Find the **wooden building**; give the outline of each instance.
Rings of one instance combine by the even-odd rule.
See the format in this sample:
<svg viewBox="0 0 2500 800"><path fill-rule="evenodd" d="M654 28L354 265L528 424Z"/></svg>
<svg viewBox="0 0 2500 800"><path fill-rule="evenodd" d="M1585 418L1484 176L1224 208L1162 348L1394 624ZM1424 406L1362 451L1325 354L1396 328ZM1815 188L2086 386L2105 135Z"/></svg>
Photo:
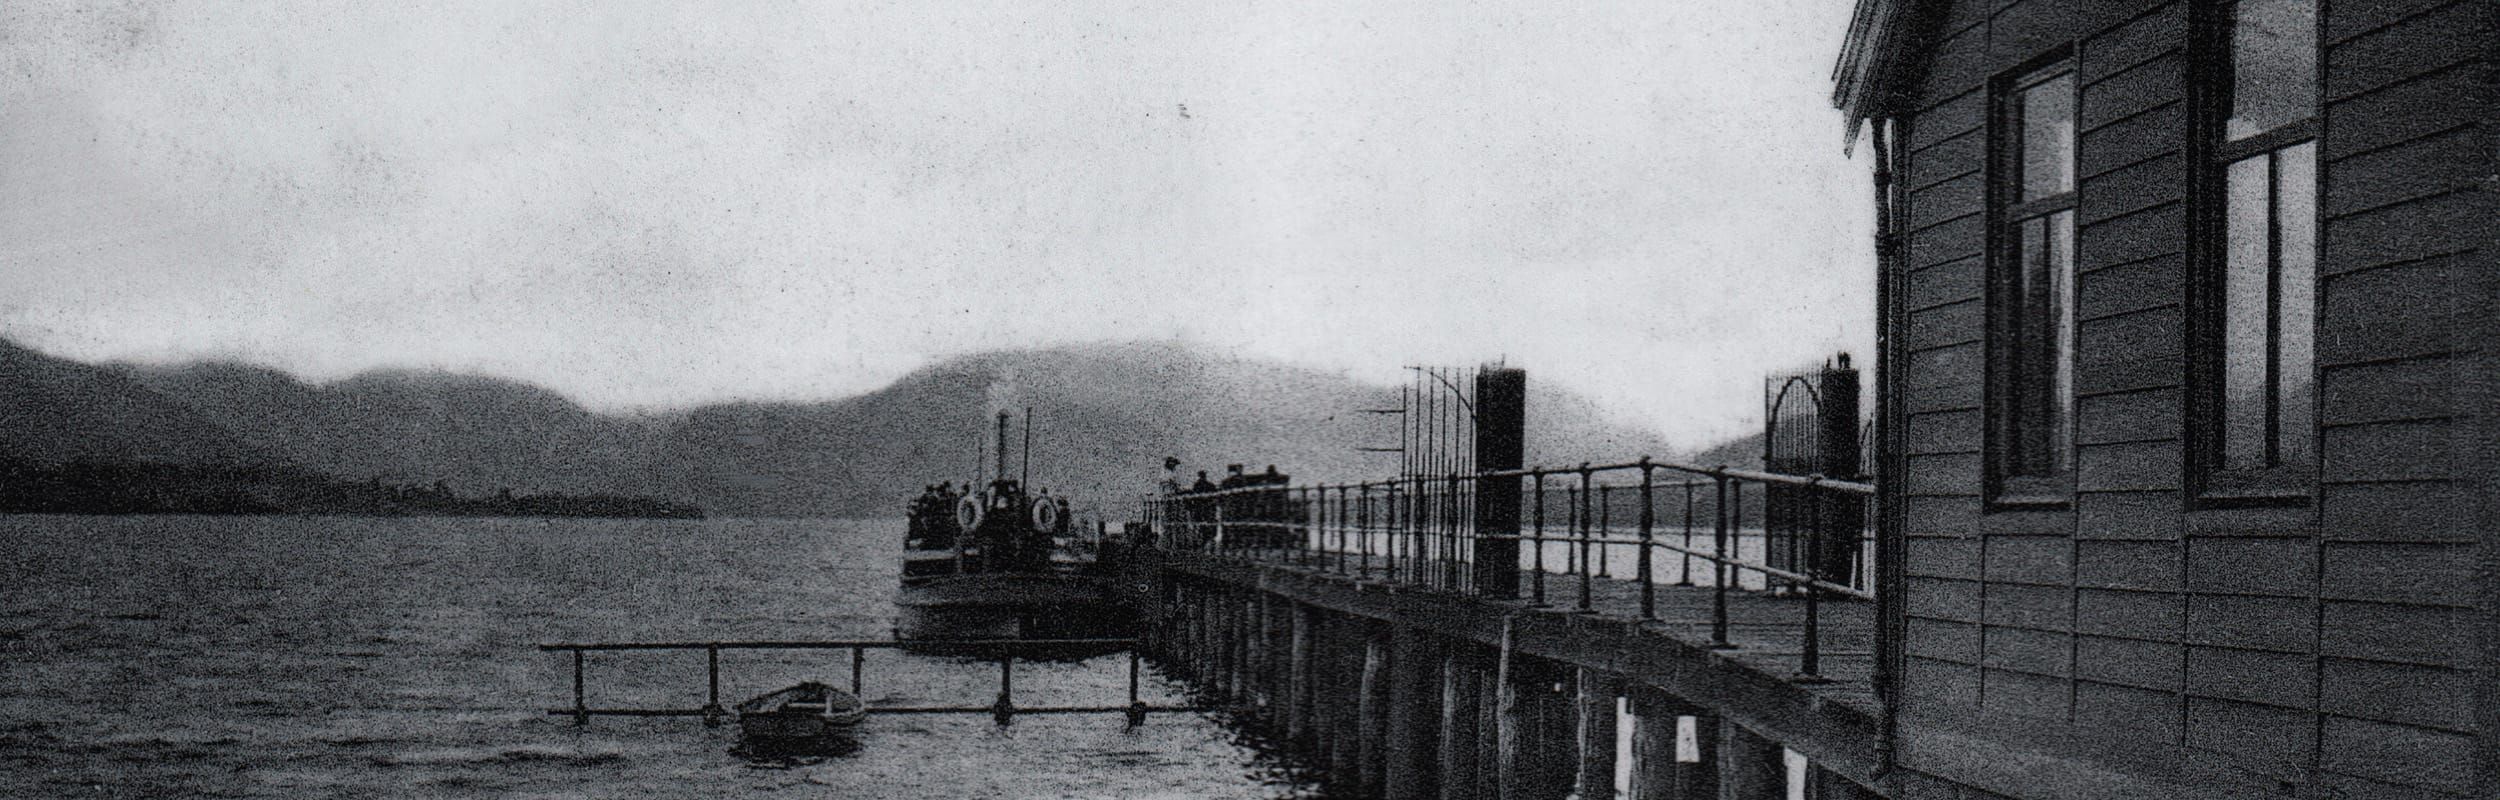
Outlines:
<svg viewBox="0 0 2500 800"><path fill-rule="evenodd" d="M1834 80L1854 146L1874 151L1881 216L1885 485L1902 599L1885 610L1892 705L1890 794L1911 798L2500 797L2494 485L2500 304L2495 304L2494 97L2495 0L1860 0Z"/></svg>

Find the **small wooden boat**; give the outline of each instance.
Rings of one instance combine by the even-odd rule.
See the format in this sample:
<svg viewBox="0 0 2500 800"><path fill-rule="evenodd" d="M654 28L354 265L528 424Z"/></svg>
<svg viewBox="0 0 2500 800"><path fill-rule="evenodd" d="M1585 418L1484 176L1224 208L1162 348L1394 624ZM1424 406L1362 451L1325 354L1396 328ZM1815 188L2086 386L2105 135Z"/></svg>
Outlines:
<svg viewBox="0 0 2500 800"><path fill-rule="evenodd" d="M740 702L735 708L743 736L751 741L779 741L810 740L849 735L866 717L866 706L857 696L823 683L809 681Z"/></svg>

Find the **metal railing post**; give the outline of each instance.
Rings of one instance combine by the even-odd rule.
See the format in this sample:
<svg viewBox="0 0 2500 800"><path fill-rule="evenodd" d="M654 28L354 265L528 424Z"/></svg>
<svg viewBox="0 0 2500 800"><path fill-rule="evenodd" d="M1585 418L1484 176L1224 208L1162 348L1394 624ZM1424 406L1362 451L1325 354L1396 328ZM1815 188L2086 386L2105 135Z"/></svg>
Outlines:
<svg viewBox="0 0 2500 800"><path fill-rule="evenodd" d="M582 649L573 649L573 675L574 717L576 726L586 726L589 718L586 701L585 672L584 664L585 654Z"/></svg>
<svg viewBox="0 0 2500 800"><path fill-rule="evenodd" d="M1805 555L1805 573L1809 580L1803 588L1805 599L1805 612L1799 681L1818 682L1823 680L1819 673L1819 596L1822 590L1817 582L1823 580L1822 559L1823 528L1827 520L1825 512L1824 493L1819 486L1810 486L1811 506L1807 551Z"/></svg>
<svg viewBox="0 0 2500 800"><path fill-rule="evenodd" d="M1579 580L1577 608L1581 611L1590 611L1593 607L1592 570L1590 555L1590 515L1587 507L1592 498L1593 473L1588 464L1584 461L1579 470L1580 484L1578 494L1578 500L1582 507L1577 511L1578 533L1578 556Z"/></svg>
<svg viewBox="0 0 2500 800"><path fill-rule="evenodd" d="M1011 723L1014 712L1014 706L1012 700L1012 666L1014 658L1011 652L1002 652L1000 660L1000 687L997 699L991 710L995 724L1004 727Z"/></svg>
<svg viewBox="0 0 2500 800"><path fill-rule="evenodd" d="M1729 563L1730 516L1728 506L1730 482L1722 467L1714 476L1717 497L1713 559L1714 573L1712 637L1711 647L1719 649L1733 647L1729 639L1728 595L1731 571Z"/></svg>
<svg viewBox="0 0 2500 800"><path fill-rule="evenodd" d="M1532 558L1532 604L1540 606L1547 604L1545 549L1545 473L1541 470L1531 470L1530 477L1534 484L1532 493L1533 501L1532 524L1533 538L1530 544L1533 549Z"/></svg>
<svg viewBox="0 0 2500 800"><path fill-rule="evenodd" d="M1683 490L1684 504L1683 545L1685 552L1681 553L1681 578L1678 586L1693 586L1691 549L1695 532L1695 496L1698 482L1687 480L1680 483Z"/></svg>
<svg viewBox="0 0 2500 800"><path fill-rule="evenodd" d="M1598 577L1610 577L1610 544L1607 540L1611 539L1611 492L1616 487L1609 485L1601 485L1598 489L1599 493L1597 522L1598 542L1595 549L1596 558L1595 573Z"/></svg>
<svg viewBox="0 0 2500 800"><path fill-rule="evenodd" d="M1371 570L1370 492L1371 483L1361 483L1355 505L1355 529L1361 555L1356 577L1364 576Z"/></svg>
<svg viewBox="0 0 2500 800"><path fill-rule="evenodd" d="M708 727L716 727L724 723L725 711L720 704L720 681L719 650L718 646L710 646L706 648L707 664L707 702L703 710L704 724Z"/></svg>
<svg viewBox="0 0 2500 800"><path fill-rule="evenodd" d="M1460 515L1463 510L1460 497L1460 477L1456 472L1448 476L1445 502L1448 512L1446 517L1448 566L1445 571L1445 586L1454 591L1464 591L1466 587L1461 580L1463 560L1460 556L1462 549L1462 538L1468 539L1482 535L1482 531L1468 531L1468 535L1463 536Z"/></svg>
<svg viewBox="0 0 2500 800"><path fill-rule="evenodd" d="M1654 516L1652 501L1654 497L1654 467L1646 456L1638 463L1641 475L1640 498L1642 507L1639 519L1639 549L1636 566L1641 594L1641 612L1643 620L1656 620L1655 583L1653 572Z"/></svg>
<svg viewBox="0 0 2500 800"><path fill-rule="evenodd" d="M1128 656L1127 694L1128 702L1126 713L1127 726L1132 729L1143 726L1146 718L1147 706L1140 700L1140 655L1136 647L1131 647Z"/></svg>
<svg viewBox="0 0 2500 800"><path fill-rule="evenodd" d="M864 649L856 646L851 648L851 690L854 695L860 695L863 690Z"/></svg>

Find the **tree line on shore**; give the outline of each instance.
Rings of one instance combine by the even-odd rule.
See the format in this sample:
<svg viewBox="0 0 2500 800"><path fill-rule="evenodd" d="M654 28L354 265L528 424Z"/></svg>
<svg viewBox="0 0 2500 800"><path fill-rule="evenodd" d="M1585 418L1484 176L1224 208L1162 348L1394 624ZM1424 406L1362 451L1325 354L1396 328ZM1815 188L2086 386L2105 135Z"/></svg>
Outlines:
<svg viewBox="0 0 2500 800"><path fill-rule="evenodd" d="M702 518L703 510L694 505L647 497L601 494L516 494L508 489L489 495L463 496L440 480L429 484L391 484L376 478L362 482L344 481L298 467L279 465L213 465L77 460L46 466L0 455L0 513L129 514L321 514L375 516L526 516L632 518Z"/></svg>

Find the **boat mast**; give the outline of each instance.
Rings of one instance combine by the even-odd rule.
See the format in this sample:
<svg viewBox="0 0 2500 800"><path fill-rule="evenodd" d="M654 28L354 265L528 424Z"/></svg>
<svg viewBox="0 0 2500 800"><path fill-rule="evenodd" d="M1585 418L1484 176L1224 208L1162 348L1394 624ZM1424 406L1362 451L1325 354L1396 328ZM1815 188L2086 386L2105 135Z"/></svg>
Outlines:
<svg viewBox="0 0 2500 800"><path fill-rule="evenodd" d="M1024 433L1021 458L1021 472L1019 480L1020 485L1029 487L1030 463L1030 449L1032 441L1032 426L1033 410L1029 406L1025 408Z"/></svg>
<svg viewBox="0 0 2500 800"><path fill-rule="evenodd" d="M996 422L995 480L1004 480L1008 473L1006 447L1011 414L1005 410L997 413Z"/></svg>

